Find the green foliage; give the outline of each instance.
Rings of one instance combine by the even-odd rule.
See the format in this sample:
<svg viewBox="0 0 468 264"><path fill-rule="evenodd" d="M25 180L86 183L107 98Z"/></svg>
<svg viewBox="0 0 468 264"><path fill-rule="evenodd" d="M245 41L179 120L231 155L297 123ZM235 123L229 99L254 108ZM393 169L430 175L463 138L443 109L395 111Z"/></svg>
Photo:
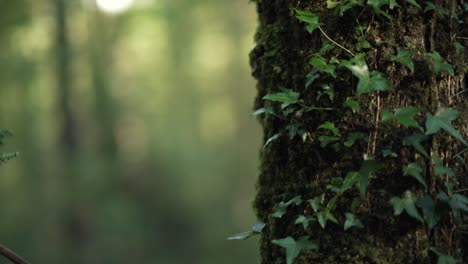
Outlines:
<svg viewBox="0 0 468 264"><path fill-rule="evenodd" d="M305 231L307 229L310 223L310 222L315 221L315 218L311 216L300 215L296 218L295 223L296 224L302 224L302 225Z"/></svg>
<svg viewBox="0 0 468 264"><path fill-rule="evenodd" d="M244 240L254 235L260 234L265 226L266 226L266 224L260 221L258 221L252 226L251 230L237 234L231 236L226 239L229 240Z"/></svg>
<svg viewBox="0 0 468 264"><path fill-rule="evenodd" d="M385 122L390 120L394 120L407 127L413 127L418 128L422 131L423 129L414 118L420 111L420 109L416 107L405 107L403 108L399 108L395 109L394 113L388 112L390 111L384 110L382 112L382 121Z"/></svg>
<svg viewBox="0 0 468 264"><path fill-rule="evenodd" d="M405 176L409 175L416 179L419 182L427 188L428 187L426 182L422 174L423 170L422 169L418 164L414 163L411 163L406 166L403 167L403 172Z"/></svg>
<svg viewBox="0 0 468 264"><path fill-rule="evenodd" d="M353 214L351 213L345 213L346 220L344 224L344 229L345 231L352 227L360 228L364 228L364 226L360 220Z"/></svg>
<svg viewBox="0 0 468 264"><path fill-rule="evenodd" d="M464 50L465 47L459 42L457 40L454 44L456 50L456 54L458 55L462 55L461 54Z"/></svg>
<svg viewBox="0 0 468 264"><path fill-rule="evenodd" d="M459 112L452 108L444 107L440 107L437 111L435 115L430 114L432 113L427 113L426 126L426 135L431 135L436 133L440 131L441 129L444 130L462 142L463 144L468 145L466 141L460 133L460 132L453 127L452 122L459 117Z"/></svg>
<svg viewBox="0 0 468 264"><path fill-rule="evenodd" d="M424 223L424 221L420 215L415 205L417 198L411 191L406 191L403 196L404 197L393 197L390 201L394 209L394 213L395 215L399 215L404 211L409 215L416 219L422 223Z"/></svg>
<svg viewBox="0 0 468 264"><path fill-rule="evenodd" d="M431 52L433 53L427 53L428 56L432 58L433 62L433 69L436 74L440 74L443 71L447 72L450 76L454 76L454 69L452 65L444 61L443 60L439 53L436 51Z"/></svg>
<svg viewBox="0 0 468 264"><path fill-rule="evenodd" d="M316 249L318 249L318 245L315 243L309 240L309 236L303 236L296 240L289 236L288 237L281 239L276 239L272 240L272 243L284 248L285 248L286 252L286 263L288 264L292 264L297 257L302 251L306 251Z"/></svg>
<svg viewBox="0 0 468 264"><path fill-rule="evenodd" d="M430 247L431 251L435 253L438 257L438 259L437 264L456 264L457 262L453 257L445 254L441 252L436 248L434 247Z"/></svg>
<svg viewBox="0 0 468 264"><path fill-rule="evenodd" d="M296 18L299 19L299 20L307 23L306 29L309 33L313 33L316 29L320 27L321 24L319 22L319 16L310 12L301 10L295 9L296 13Z"/></svg>
<svg viewBox="0 0 468 264"><path fill-rule="evenodd" d="M350 108L354 114L355 113L360 110L360 107L359 102L354 99L350 97L349 96L343 104L344 106Z"/></svg>
<svg viewBox="0 0 468 264"><path fill-rule="evenodd" d="M377 90L382 91L386 91L390 89L390 82L384 77L382 73L375 71L370 72L366 64L355 64L346 66L359 80L357 87L357 94L360 95L370 93Z"/></svg>
<svg viewBox="0 0 468 264"><path fill-rule="evenodd" d="M449 11L447 9L440 7L436 5L432 2L431 1L427 1L425 2L426 6L423 12L434 11L441 15L448 15L449 13Z"/></svg>
<svg viewBox="0 0 468 264"><path fill-rule="evenodd" d="M417 133L413 134L404 138L402 142L404 146L413 146L418 152L422 154L427 158L429 158L429 156L427 152L424 148L421 142L425 141L429 138L424 134L420 133Z"/></svg>
<svg viewBox="0 0 468 264"><path fill-rule="evenodd" d="M405 50L402 50L396 55L391 56L390 59L391 61L395 61L400 63L402 64L411 70L411 72L414 72L414 63L412 60L412 58L413 52Z"/></svg>
<svg viewBox="0 0 468 264"><path fill-rule="evenodd" d="M423 186L414 186L414 191L406 190L401 197L396 196L389 199L396 216L400 215L404 212L429 228L433 228L449 215L456 221L460 220L461 213L468 212L468 198L453 190L458 183L453 168L444 166L442 160L436 156L431 157L427 151L431 137L442 130L447 132L465 145L466 141L452 123L459 115L457 110L447 107L442 107L433 115L427 111L424 128L420 123L423 119L420 107L414 106L395 108L394 111L382 110L380 122L394 121L406 128L400 140L403 146L410 147L422 155L421 159L429 164L433 160L430 168L424 168L416 162L407 163L407 149L399 150L398 154L387 145L378 150L384 160L378 160L369 155L375 155L375 150L368 151L375 142L369 142L364 158L357 171L348 171L345 176L336 174L327 184L324 192L307 201L314 212L310 215L304 209L304 214L297 215L293 224L301 225L305 231L310 230L312 223L317 223L321 228L326 229L328 221L342 225L346 231L351 228L363 228L364 224L352 213L344 211L340 201L345 197L349 199L348 195L355 195L349 209L355 213L361 200L366 197L368 186L390 158L397 159L401 153L402 160L394 160L408 165L401 167L402 175L412 177ZM366 62L366 53L354 54L351 50L359 51L372 48L369 32L371 25L359 25L360 21L356 20L358 25L354 27L355 37L350 43L355 43L350 50L333 40L322 30L319 16L307 11L295 10L296 18L301 21L307 23L307 32L312 33L319 29L324 39L322 48L310 57L309 64L312 69L306 76L306 88L312 87L317 94L315 102L321 105L326 105L342 98L336 85L336 95L332 80L338 81L349 80L350 73L358 79L355 93L347 96L340 109L325 107L305 106L300 94L286 88L280 93L266 95L263 99L281 103L282 116L276 115L271 107L264 107L257 110L253 115L270 114L289 122L285 127L291 139L298 135L319 142L322 147L332 146L335 151L341 151L345 147L358 149L357 142L366 142L373 132L347 131L339 125L346 137L342 138L341 130L332 122L325 117L315 131L309 131L296 119L311 110L324 111L350 109L353 114L360 112L360 103L368 97L360 97L359 103L356 97L368 94L374 99L373 91L389 91L392 85L382 72L370 69ZM393 0L345 0L341 1L327 0L327 9L333 9L335 15L342 14L353 8L367 4L374 13L392 19L383 9L395 9L406 3L414 6L421 10L421 6L414 0L397 1ZM433 75L441 75L444 71L452 77L455 72L454 67L445 61L437 51L426 53L432 63ZM272 242L286 248L287 262L291 264L303 248L291 236ZM398 49L399 53L386 59L402 65L414 73L416 69L413 60L414 51ZM291 204L300 205L303 199L299 196L296 201L280 202L270 216L281 219ZM352 58L326 57L336 45L346 52ZM431 2L426 2L424 12L434 11L439 14L446 15L448 11L435 5ZM450 263L453 257L446 255L439 255L439 262ZM463 51L463 46L456 41L454 45L458 55ZM343 67L350 71L347 76L341 76ZM281 131L266 142L269 143L285 131ZM436 189L446 186L446 192L433 190L435 184ZM375 132L375 141L380 140L381 134ZM301 242L309 241L309 237L300 237ZM302 98L307 101L310 94L304 94ZM464 163L462 156L458 156ZM379 46L379 41L374 41ZM431 183L430 189L427 182Z"/></svg>
<svg viewBox="0 0 468 264"><path fill-rule="evenodd" d="M274 102L278 102L282 103L281 108L283 109L287 107L292 104L295 104L302 101L299 98L300 94L291 90L292 89L284 89L285 91L283 92L265 95L262 99Z"/></svg>

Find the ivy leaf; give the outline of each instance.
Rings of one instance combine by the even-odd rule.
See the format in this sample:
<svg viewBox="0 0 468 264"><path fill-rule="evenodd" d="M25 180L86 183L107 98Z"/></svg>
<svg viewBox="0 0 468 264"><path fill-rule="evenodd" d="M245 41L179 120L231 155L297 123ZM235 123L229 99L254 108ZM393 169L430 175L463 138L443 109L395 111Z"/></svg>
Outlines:
<svg viewBox="0 0 468 264"><path fill-rule="evenodd" d="M287 209L291 204L293 204L297 206L301 204L302 202L301 196L296 196L286 202L282 201L278 204L276 211L272 214L273 217L278 218L282 218L282 217L285 213L286 215Z"/></svg>
<svg viewBox="0 0 468 264"><path fill-rule="evenodd" d="M253 114L255 116L262 114L273 114L274 112L272 107L262 107L264 108L260 108L256 110Z"/></svg>
<svg viewBox="0 0 468 264"><path fill-rule="evenodd" d="M365 93L370 93L377 90L381 91L385 91L389 90L390 86L390 82L384 77L382 73L375 71L370 72L367 65L365 64L346 65L347 68L359 79L357 87L357 91L358 95L367 94Z"/></svg>
<svg viewBox="0 0 468 264"><path fill-rule="evenodd" d="M261 233L266 224L260 221L258 221L252 226L251 230L237 234L231 236L226 239L228 240L243 240L248 238L254 235Z"/></svg>
<svg viewBox="0 0 468 264"><path fill-rule="evenodd" d="M281 133L278 133L269 138L267 140L263 147L264 148L273 141L277 140L281 135Z"/></svg>
<svg viewBox="0 0 468 264"><path fill-rule="evenodd" d="M385 4L388 4L389 0L368 0L367 4L373 7L375 13L376 12L378 15L381 11L381 7Z"/></svg>
<svg viewBox="0 0 468 264"><path fill-rule="evenodd" d="M318 212L317 215L317 219L320 225L323 229L325 229L327 221L329 220L335 223L339 222L337 220L329 210L324 210L326 211Z"/></svg>
<svg viewBox="0 0 468 264"><path fill-rule="evenodd" d="M281 202L278 206L277 210L272 214L273 217L278 218L282 218L282 216L286 214L287 210L287 206L285 206L284 202Z"/></svg>
<svg viewBox="0 0 468 264"><path fill-rule="evenodd" d="M363 6L363 0L350 0L348 1L342 2L339 9L341 15L342 14L356 6Z"/></svg>
<svg viewBox="0 0 468 264"><path fill-rule="evenodd" d="M460 42L456 41L454 44L456 50L456 54L459 55L463 52L464 48L464 47Z"/></svg>
<svg viewBox="0 0 468 264"><path fill-rule="evenodd" d="M457 193L458 194L453 194L451 199L449 202L450 207L454 210L464 210L462 211L468 212L468 198L462 195Z"/></svg>
<svg viewBox="0 0 468 264"><path fill-rule="evenodd" d="M295 9L296 13L296 18L299 20L307 23L306 29L309 33L313 33L316 29L320 27L321 23L319 23L319 16L310 12L301 10Z"/></svg>
<svg viewBox="0 0 468 264"><path fill-rule="evenodd" d="M296 258L302 252L300 251L305 251L314 249L318 249L318 245L316 243L309 241L309 236L304 236L300 237L297 241L293 238L289 236L287 237L282 239L278 239L272 240L272 243L277 245L286 249L286 263L288 264L292 264Z"/></svg>
<svg viewBox="0 0 468 264"><path fill-rule="evenodd" d="M295 223L296 224L302 224L302 225L305 231L307 229L311 221L315 220L312 216L308 216L300 215L296 218Z"/></svg>
<svg viewBox="0 0 468 264"><path fill-rule="evenodd" d="M433 65L434 71L436 74L440 74L442 71L446 71L450 76L454 76L454 69L452 65L443 61L440 55L437 51L433 51L432 53L427 53L427 55L431 57L433 61Z"/></svg>
<svg viewBox="0 0 468 264"><path fill-rule="evenodd" d="M417 199L411 191L406 191L403 196L402 198L398 197L393 197L390 201L394 209L394 213L395 215L399 215L404 211L414 218L418 220L422 223L424 223L424 221L416 208L415 203Z"/></svg>
<svg viewBox="0 0 468 264"><path fill-rule="evenodd" d="M262 99L271 101L276 102L280 102L282 103L281 108L283 109L292 104L298 103L300 101L299 98L300 94L289 89L286 89L285 92L270 94L265 95Z"/></svg>
<svg viewBox="0 0 468 264"><path fill-rule="evenodd" d="M332 9L339 5L340 4L339 2L335 2L331 0L327 0L326 3L327 3L327 7L328 9Z"/></svg>
<svg viewBox="0 0 468 264"><path fill-rule="evenodd" d="M413 146L415 149L426 157L429 158L429 156L427 152L424 148L421 143L422 142L428 139L429 138L425 135L420 133L415 133L417 134L413 134L404 138L402 143L403 143L404 146Z"/></svg>
<svg viewBox="0 0 468 264"><path fill-rule="evenodd" d="M318 212L320 205L324 203L324 194L317 196L312 199L309 199L308 201L314 211L314 212Z"/></svg>
<svg viewBox="0 0 468 264"><path fill-rule="evenodd" d="M320 76L317 70L315 69L313 70L309 73L307 74L306 79L306 88L310 87L316 79L318 79Z"/></svg>
<svg viewBox="0 0 468 264"><path fill-rule="evenodd" d="M339 193L343 193L347 191L353 187L353 185L357 184L359 182L360 176L359 172L353 171L347 173L345 178L339 191Z"/></svg>
<svg viewBox="0 0 468 264"><path fill-rule="evenodd" d="M451 168L447 167L444 166L442 160L437 156L432 157L435 163L434 170L434 174L437 176L447 175L449 177L454 177L455 175L455 173Z"/></svg>
<svg viewBox="0 0 468 264"><path fill-rule="evenodd" d="M344 144L346 147L350 147L354 145L357 140L360 140L367 141L367 136L365 133L359 132L353 132L349 134L348 135Z"/></svg>
<svg viewBox="0 0 468 264"><path fill-rule="evenodd" d="M399 108L395 109L394 114L386 110L382 111L382 121L385 122L391 120L395 120L401 124L407 127L413 127L418 128L422 131L424 130L414 118L414 116L418 114L420 111L420 109L416 107L401 107L403 108Z"/></svg>
<svg viewBox="0 0 468 264"><path fill-rule="evenodd" d="M414 72L414 64L412 60L412 55L414 54L410 51L405 50L401 50L396 56L394 55L390 57L391 62L392 61L395 61L400 63L407 67L412 71L410 72Z"/></svg>
<svg viewBox="0 0 468 264"><path fill-rule="evenodd" d="M349 108L351 109L353 113L356 113L360 108L360 106L359 102L354 99L350 97L349 96L343 104L344 106Z"/></svg>
<svg viewBox="0 0 468 264"><path fill-rule="evenodd" d="M429 195L425 195L425 196L419 199L418 200L416 204L418 207L422 209L425 221L431 229L440 221L441 215L441 211L440 202L438 206L437 207L433 200Z"/></svg>
<svg viewBox="0 0 468 264"><path fill-rule="evenodd" d="M369 175L378 171L383 168L382 164L377 161L373 159L367 159L369 160L364 160L364 161L359 171L360 178L358 184L359 189L362 196L364 196L365 193L368 185L369 185Z"/></svg>
<svg viewBox="0 0 468 264"><path fill-rule="evenodd" d="M328 64L324 58L319 56L314 56L309 62L309 64L315 68L317 70L321 72L323 72L331 76L336 77L335 70L336 70L336 66L331 64Z"/></svg>
<svg viewBox="0 0 468 264"><path fill-rule="evenodd" d="M459 112L453 108L441 107L434 116L430 113L427 113L426 124L426 135L436 134L441 128L459 140L464 144L468 146L468 144L458 130L454 128L451 122L455 120L459 116Z"/></svg>
<svg viewBox="0 0 468 264"><path fill-rule="evenodd" d="M335 124L329 121L324 122L326 123L321 124L318 128L319 129L324 129L329 131L333 133L334 136L340 137L339 129L334 125Z"/></svg>
<svg viewBox="0 0 468 264"><path fill-rule="evenodd" d="M412 5L418 8L418 9L422 9L420 5L415 1L417 0L407 0L405 1Z"/></svg>
<svg viewBox="0 0 468 264"><path fill-rule="evenodd" d="M428 1L426 1L425 3L426 5L426 9L425 7L424 12L427 12L432 10L435 11L441 15L448 15L449 13L447 9L437 6L432 2Z"/></svg>
<svg viewBox="0 0 468 264"><path fill-rule="evenodd" d="M458 262L452 256L448 255L445 254L440 252L437 248L433 247L429 248L438 256L438 260L437 264L455 264Z"/></svg>
<svg viewBox="0 0 468 264"><path fill-rule="evenodd" d="M364 228L364 226L360 220L353 214L351 213L345 213L346 220L344 224L344 229L345 231L352 227L360 228Z"/></svg>
<svg viewBox="0 0 468 264"><path fill-rule="evenodd" d="M427 190L427 187L428 189L427 184L423 176L421 175L423 171L421 167L417 164L415 163L411 163L406 166L403 167L403 172L405 176L411 176L414 178L423 185L424 185Z"/></svg>
<svg viewBox="0 0 468 264"><path fill-rule="evenodd" d="M384 158L390 157L394 158L398 157L398 154L391 150L392 149L387 148L382 150L382 154Z"/></svg>
<svg viewBox="0 0 468 264"><path fill-rule="evenodd" d="M301 196L296 196L294 197L284 204L287 206L288 206L292 204L296 205L297 206L301 204L302 203L302 199Z"/></svg>

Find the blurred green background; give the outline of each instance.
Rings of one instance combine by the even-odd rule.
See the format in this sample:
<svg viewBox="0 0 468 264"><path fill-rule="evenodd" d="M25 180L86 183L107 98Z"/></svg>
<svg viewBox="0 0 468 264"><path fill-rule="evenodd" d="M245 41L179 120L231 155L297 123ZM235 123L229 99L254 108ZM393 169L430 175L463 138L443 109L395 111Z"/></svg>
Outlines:
<svg viewBox="0 0 468 264"><path fill-rule="evenodd" d="M256 239L240 242L225 241L227 236L248 229L256 221L251 207L258 163L257 156L261 141L261 131L251 112L255 90L248 63L248 53L252 48L256 21L255 6L246 0L0 0L0 127L14 131L1 151L20 151L20 157L0 167L0 242L9 246L32 263L64 264L175 263L256 263Z"/></svg>

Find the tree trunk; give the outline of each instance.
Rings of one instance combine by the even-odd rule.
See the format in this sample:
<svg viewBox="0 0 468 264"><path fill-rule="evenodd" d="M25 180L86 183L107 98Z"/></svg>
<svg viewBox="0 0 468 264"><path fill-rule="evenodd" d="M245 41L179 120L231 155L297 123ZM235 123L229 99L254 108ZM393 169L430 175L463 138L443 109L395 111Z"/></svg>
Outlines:
<svg viewBox="0 0 468 264"><path fill-rule="evenodd" d="M459 110L460 116L452 123L466 139L468 129L467 78L467 50L456 52L455 41L468 47L466 26L467 16L461 0L434 0L435 5L448 10L449 15L442 15L443 11L422 11L427 5L419 1L420 9L406 1L398 1L399 7L390 8L384 5L374 10L370 4L354 7L340 15L339 11L326 8L332 1L292 0L255 0L260 24L255 38L257 44L250 55L253 76L258 80L255 108L272 107L276 114L263 114L258 117L264 131L265 142L274 137L261 151L261 165L254 204L259 220L266 223L260 242L262 263L285 263L285 249L271 241L289 236L295 239L306 235L319 246L317 250L303 250L293 263L435 263L438 256L429 249L433 247L463 263L468 263L466 215L456 220L450 209L432 229L404 212L396 216L390 200L394 197L403 197L407 189L420 198L424 195L434 197L440 192L448 192L444 186L448 176L435 176L434 161L411 146L406 146L401 142L405 137L418 132L418 128L407 127L396 121L383 122L381 117L384 110L392 111L398 108L415 106L421 110L416 119L424 128L427 111L434 115L442 106ZM306 89L306 75L315 69L308 61L321 49L328 37L344 48L334 45L333 49L319 54L328 61L334 56L340 60L351 60L358 51L358 38L365 38L371 46L362 48L369 69L381 72L391 83L390 91L375 91L357 96L356 89L357 81L349 67L336 65L337 79L317 70L319 77ZM455 170L454 189L463 191L468 185L466 161L467 153L463 142L445 132L429 136L422 144L429 157L440 156L445 165ZM377 162L384 167L369 174L369 185L361 195L359 189L365 186L364 182L357 183L356 188L339 195L333 212L338 224L328 221L324 229L316 222L318 215L337 194L328 187L336 177L344 177L351 171L358 171L363 179L364 155L367 161ZM289 115L282 112L277 101L262 97L283 92L285 88L298 92L303 102L284 108L294 110ZM307 11L320 16L321 28L309 33L305 28L306 24L297 19L295 9ZM455 66L453 76L447 72L435 74L434 62L428 54L438 50L443 60ZM427 189L413 177L404 175L402 168L414 162L421 166ZM413 51L414 73L407 67L389 58L402 50ZM327 144L322 136L332 131L317 128L329 120L339 131L339 139ZM351 212L360 219L364 227L342 230L346 212ZM352 131L364 133L366 138L349 147L343 144ZM324 201L316 213L307 200L324 194ZM360 109L355 112L343 105L349 96L360 102ZM294 223L299 214L313 219L307 229ZM323 95L318 99L325 84L334 88L333 99ZM300 195L303 201L298 205L278 205ZM286 213L280 217L274 214L281 207L286 208ZM322 110L307 108L303 105L328 109ZM423 217L422 207L417 207L419 214Z"/></svg>

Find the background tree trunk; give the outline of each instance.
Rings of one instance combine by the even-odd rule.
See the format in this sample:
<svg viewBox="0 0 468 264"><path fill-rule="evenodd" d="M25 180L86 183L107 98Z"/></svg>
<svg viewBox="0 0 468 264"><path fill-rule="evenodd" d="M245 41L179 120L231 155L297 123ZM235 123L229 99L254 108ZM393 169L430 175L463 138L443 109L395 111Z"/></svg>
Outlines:
<svg viewBox="0 0 468 264"><path fill-rule="evenodd" d="M335 98L333 107L340 110L327 112L313 111L295 115L315 139L317 134L317 127L326 121L332 121L342 132L363 131L369 135L369 144L363 143L336 151L331 148L321 148L320 142L309 140L304 143L298 137L291 139L287 136L282 136L264 148L261 153L261 166L257 187L258 191L254 204L259 219L267 224L262 233L261 244L261 263L285 263L284 249L272 243L272 239L279 239L289 236L297 238L306 234L318 242L320 248L300 255L294 263L433 263L436 256L428 249L435 246L453 255L464 263L468 263L466 234L450 231L451 219L445 219L441 227L430 230L406 214L395 216L390 200L394 196L400 196L407 190L416 190L420 187L413 178L403 176L402 166L416 159L426 166L425 170L432 171L430 162L421 158L415 151L403 146L401 142L406 130L393 124L381 124L377 127L382 109L394 109L400 107L417 106L424 112L435 113L440 106L451 106L462 114L454 124L466 138L468 128L467 119L468 113L466 75L467 51L457 56L453 43L456 39L465 46L467 31L452 18L445 17L433 12L423 12L403 1L397 1L403 7L388 11L392 20L373 14L370 6L355 8L342 16L334 15L327 7L326 1L270 0L256 0L259 22L256 38L257 45L251 53L252 74L258 81L258 96L255 103L255 110L270 104L261 98L268 94L280 92L280 86L299 92L306 105L313 105L320 89L316 84L305 90L305 76L311 70L308 61L313 53L318 52L324 39L317 29L312 35L304 29L305 25L295 18L294 9L307 10L319 15L325 31L332 39L354 51L355 27L358 22L367 28L366 38L373 47L366 51L366 61L370 68L382 72L392 82L392 89L389 93L376 92L358 97L362 109L357 113L342 108L343 102L356 91L356 81L352 79L334 82ZM359 170L363 154L379 157L379 151L389 146L400 158L385 162L384 168L371 181L365 197L360 203L357 211L366 228L343 231L343 225L328 224L325 230L315 223L305 231L300 225L294 225L295 216L309 210L305 203L289 211L281 219L272 217L276 204L299 195L305 200L327 192L326 186L333 177L344 176L346 172ZM450 157L464 148L455 138L446 135L433 137L425 146L433 156ZM426 53L436 51L456 68L454 77L446 75L438 76L432 73ZM265 141L277 133L284 132L288 122L272 115L267 115L259 118L264 130ZM391 62L389 58L403 49L415 51L414 60L415 68L414 75L402 66ZM457 159L447 159L450 166L455 169L459 177L460 189L467 186L467 168ZM434 3L452 12L461 12L461 19L466 20L466 10L463 14L463 1L443 0ZM337 211L344 213L349 210L353 197L349 196L346 201L338 204ZM339 49L331 51L338 57L351 58ZM428 185L435 190L438 184L428 178ZM337 216L338 220L343 224L343 216ZM376 43L381 40L385 42L381 46ZM468 159L465 151L463 159Z"/></svg>

